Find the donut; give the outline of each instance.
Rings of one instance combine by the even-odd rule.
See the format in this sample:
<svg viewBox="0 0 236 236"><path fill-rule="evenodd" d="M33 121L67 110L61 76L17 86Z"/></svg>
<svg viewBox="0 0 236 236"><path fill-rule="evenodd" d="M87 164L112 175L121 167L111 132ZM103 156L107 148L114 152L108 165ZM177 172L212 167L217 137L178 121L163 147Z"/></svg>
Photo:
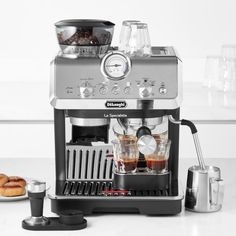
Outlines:
<svg viewBox="0 0 236 236"><path fill-rule="evenodd" d="M26 181L22 178L18 176L9 176L8 179L9 182L14 182L15 184L19 184L20 186L25 187L26 185Z"/></svg>
<svg viewBox="0 0 236 236"><path fill-rule="evenodd" d="M8 177L4 174L0 174L0 187L4 185L4 184L8 182Z"/></svg>
<svg viewBox="0 0 236 236"><path fill-rule="evenodd" d="M13 182L9 182L0 187L0 195L4 196L5 197L9 197L20 196L25 194L25 188L18 184Z"/></svg>

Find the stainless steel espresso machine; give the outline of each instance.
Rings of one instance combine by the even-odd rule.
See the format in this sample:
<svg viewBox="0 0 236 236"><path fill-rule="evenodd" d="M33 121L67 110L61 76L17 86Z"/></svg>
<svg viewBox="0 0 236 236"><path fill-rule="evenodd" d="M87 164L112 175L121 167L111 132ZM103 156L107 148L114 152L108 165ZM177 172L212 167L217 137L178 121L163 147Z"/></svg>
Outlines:
<svg viewBox="0 0 236 236"><path fill-rule="evenodd" d="M178 214L181 210L183 194L179 187L178 173L179 151L179 126L169 121L168 116L172 116L174 120L179 120L182 93L181 61L173 47L151 47L151 54L147 56L132 56L111 46L114 24L108 21L94 20L66 20L56 23L57 36L61 50L51 64L50 103L54 107L56 184L55 195L50 195L52 211L56 213L69 209L82 211L86 215L97 213L114 212L139 213L149 215L161 215ZM123 136L127 135L129 128L134 130L135 144L138 148L137 157L137 168L133 171L117 172L114 156L115 152L111 143L114 135L112 128L117 125L123 129ZM154 152L156 147L153 133L155 128L164 124L166 128L166 135L171 143L169 152L168 167L164 172L147 171L147 161L146 157ZM128 144L132 143L129 139Z"/></svg>

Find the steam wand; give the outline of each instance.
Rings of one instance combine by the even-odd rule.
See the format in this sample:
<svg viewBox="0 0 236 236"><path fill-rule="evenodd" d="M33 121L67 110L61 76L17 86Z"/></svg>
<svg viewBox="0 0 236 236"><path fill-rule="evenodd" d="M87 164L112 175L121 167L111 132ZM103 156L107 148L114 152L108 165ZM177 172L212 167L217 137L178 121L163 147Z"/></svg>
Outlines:
<svg viewBox="0 0 236 236"><path fill-rule="evenodd" d="M174 124L183 125L188 126L191 130L191 134L192 132L194 142L197 155L200 168L203 170L207 169L206 168L205 165L201 148L200 144L196 127L193 122L184 119L180 120L175 120L170 114L168 117L170 122L172 122Z"/></svg>

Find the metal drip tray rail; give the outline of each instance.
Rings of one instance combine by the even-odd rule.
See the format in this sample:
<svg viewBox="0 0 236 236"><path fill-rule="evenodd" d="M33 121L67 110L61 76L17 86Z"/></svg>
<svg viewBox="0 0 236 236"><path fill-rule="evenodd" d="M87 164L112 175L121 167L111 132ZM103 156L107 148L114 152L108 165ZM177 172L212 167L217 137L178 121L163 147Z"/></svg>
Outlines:
<svg viewBox="0 0 236 236"><path fill-rule="evenodd" d="M169 192L168 189L152 190L116 190L112 189L112 182L110 181L66 181L63 190L63 195L68 196L107 196L133 196L131 197L138 196L169 196Z"/></svg>

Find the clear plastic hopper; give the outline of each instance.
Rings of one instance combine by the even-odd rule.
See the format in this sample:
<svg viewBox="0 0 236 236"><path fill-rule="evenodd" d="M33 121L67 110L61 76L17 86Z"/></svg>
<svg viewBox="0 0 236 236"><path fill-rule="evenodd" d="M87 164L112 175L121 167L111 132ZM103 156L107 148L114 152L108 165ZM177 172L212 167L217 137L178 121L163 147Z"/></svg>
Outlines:
<svg viewBox="0 0 236 236"><path fill-rule="evenodd" d="M56 32L59 45L61 49L61 54L66 57L76 58L77 57L94 57L105 54L108 50L112 40L114 25L112 22L99 20L93 20L66 20L60 21L55 24L56 28Z"/></svg>

